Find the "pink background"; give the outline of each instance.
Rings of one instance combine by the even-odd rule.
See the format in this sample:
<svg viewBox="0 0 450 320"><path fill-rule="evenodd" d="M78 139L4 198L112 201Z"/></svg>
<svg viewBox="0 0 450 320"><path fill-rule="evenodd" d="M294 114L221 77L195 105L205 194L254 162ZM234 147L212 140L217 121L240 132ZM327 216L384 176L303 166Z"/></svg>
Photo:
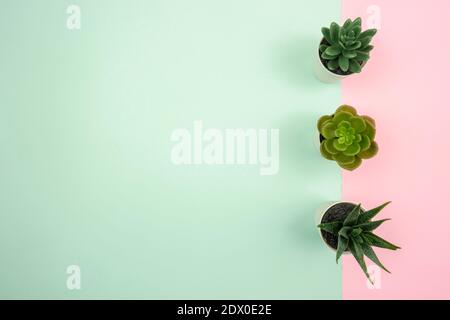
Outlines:
<svg viewBox="0 0 450 320"><path fill-rule="evenodd" d="M361 202L367 209L392 199L392 204L379 214L380 218L393 218L378 229L379 235L403 248L397 251L377 250L379 257L392 274L381 272L380 289L369 289L363 274L352 257L345 257L343 271L343 299L450 299L450 212L447 202L450 198L450 35L450 0L421 1L399 0L343 0L343 18L362 16L364 25L370 16L367 10L371 4L380 7L380 29L374 40L375 47L371 59L361 74L353 76L343 82L343 102L354 106L362 113L372 116L377 122L377 141L381 149L375 159L366 160L357 171L343 173L343 199Z"/></svg>

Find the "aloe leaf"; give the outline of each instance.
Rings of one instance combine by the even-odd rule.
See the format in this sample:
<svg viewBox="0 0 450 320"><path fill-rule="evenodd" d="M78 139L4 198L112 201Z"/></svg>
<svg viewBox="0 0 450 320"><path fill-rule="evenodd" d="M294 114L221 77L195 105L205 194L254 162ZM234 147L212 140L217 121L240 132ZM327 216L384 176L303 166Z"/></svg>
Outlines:
<svg viewBox="0 0 450 320"><path fill-rule="evenodd" d="M368 274L366 265L364 259L364 254L362 249L360 245L354 241L350 240L352 241L349 241L349 246L348 246L351 252L360 266L361 268L364 272L367 278L371 281L369 274Z"/></svg>
<svg viewBox="0 0 450 320"><path fill-rule="evenodd" d="M363 230L367 232L372 231L379 227L380 225L386 221L391 220L389 219L381 219L383 220L372 221L363 223L356 226L354 226L360 228Z"/></svg>
<svg viewBox="0 0 450 320"><path fill-rule="evenodd" d="M338 263L338 261L341 256L345 251L348 247L349 240L348 239L341 236L339 236L338 241L338 245L336 253L336 263Z"/></svg>
<svg viewBox="0 0 450 320"><path fill-rule="evenodd" d="M387 272L390 273L390 271L386 268L384 266L380 261L377 256L373 249L369 245L365 244L363 244L362 247L363 252L365 256L366 256L378 266Z"/></svg>
<svg viewBox="0 0 450 320"><path fill-rule="evenodd" d="M400 247L393 244L370 232L366 232L368 233L362 233L363 238L364 238L369 245L386 249L393 250L401 249Z"/></svg>
<svg viewBox="0 0 450 320"><path fill-rule="evenodd" d="M373 209L362 212L358 218L358 224L362 224L366 222L368 222L372 219L383 209L389 204L392 203L389 201Z"/></svg>
<svg viewBox="0 0 450 320"><path fill-rule="evenodd" d="M343 223L344 226L350 226L356 224L358 220L358 217L360 213L361 204L359 204L352 209L352 210L347 216Z"/></svg>
<svg viewBox="0 0 450 320"><path fill-rule="evenodd" d="M336 222L323 223L318 225L318 229L319 228L323 230L332 234L337 235L339 231L342 227L342 222L340 221L334 221Z"/></svg>

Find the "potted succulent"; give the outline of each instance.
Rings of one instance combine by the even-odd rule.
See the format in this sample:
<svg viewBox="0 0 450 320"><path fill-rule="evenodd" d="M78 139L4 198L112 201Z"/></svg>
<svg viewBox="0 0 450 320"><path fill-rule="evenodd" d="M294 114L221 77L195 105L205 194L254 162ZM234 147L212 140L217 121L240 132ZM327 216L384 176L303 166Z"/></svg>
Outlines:
<svg viewBox="0 0 450 320"><path fill-rule="evenodd" d="M373 209L365 211L360 204L356 204L347 202L335 202L324 207L318 211L318 227L322 238L328 247L336 252L336 263L342 255L348 253L352 254L367 277L371 282L365 262L364 256L373 261L377 266L390 273L379 260L372 247L377 247L392 250L400 249L401 248L381 238L372 232L382 224L382 223L391 219L385 219L374 221L371 220L386 206L391 202L387 202Z"/></svg>
<svg viewBox="0 0 450 320"><path fill-rule="evenodd" d="M362 32L361 23L361 18L356 18L355 20L347 19L341 27L335 22L331 23L329 28L325 27L321 29L323 37L320 42L317 52L316 65L316 75L322 82L335 82L352 74L361 72L364 65L370 58L370 52L374 47L370 44L373 37L376 33L378 29L369 29Z"/></svg>
<svg viewBox="0 0 450 320"><path fill-rule="evenodd" d="M356 109L348 105L342 105L331 115L325 115L320 118L317 123L317 127L319 132L318 138L320 142L320 151L323 157L329 160L336 161L341 168L348 170L353 170L357 168L361 165L363 159L368 159L374 157L378 151L378 144L374 141L376 132L375 121L368 116L362 115L358 115Z"/></svg>

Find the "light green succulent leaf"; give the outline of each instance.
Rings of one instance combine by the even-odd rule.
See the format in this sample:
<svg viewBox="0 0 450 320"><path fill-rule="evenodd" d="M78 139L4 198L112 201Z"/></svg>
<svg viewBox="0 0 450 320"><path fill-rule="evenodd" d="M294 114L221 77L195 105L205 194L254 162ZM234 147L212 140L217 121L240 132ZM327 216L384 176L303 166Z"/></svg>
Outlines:
<svg viewBox="0 0 450 320"><path fill-rule="evenodd" d="M354 158L354 162L349 164L346 164L338 163L339 166L344 169L350 171L352 171L356 169L362 164L362 160L359 156L355 156Z"/></svg>
<svg viewBox="0 0 450 320"><path fill-rule="evenodd" d="M336 111L335 113L344 112L350 113L351 115L356 116L357 114L357 112L355 108L351 106L347 105L341 105Z"/></svg>
<svg viewBox="0 0 450 320"><path fill-rule="evenodd" d="M353 116L350 112L344 111L338 111L337 113L336 111L332 120L334 124L339 125L340 122L345 121L350 121L350 120Z"/></svg>
<svg viewBox="0 0 450 320"><path fill-rule="evenodd" d="M376 132L375 126L369 121L366 121L366 128L363 133L363 134L368 136L369 139L372 140L375 138ZM366 120L364 117L363 118ZM334 120L333 121L334 123Z"/></svg>
<svg viewBox="0 0 450 320"><path fill-rule="evenodd" d="M335 133L337 128L333 121L326 121L322 126L320 132L326 139L332 139L336 137L336 135Z"/></svg>
<svg viewBox="0 0 450 320"><path fill-rule="evenodd" d="M335 155L339 153L340 151L335 148L333 144L333 141L335 140L324 140L321 145L322 146L323 144L324 149L331 155ZM330 160L334 160L332 157Z"/></svg>
<svg viewBox="0 0 450 320"><path fill-rule="evenodd" d="M360 151L361 150L360 145L356 142L355 141L352 145L348 146L346 150L344 151L343 152L344 155L349 156L353 156L357 155Z"/></svg>
<svg viewBox="0 0 450 320"><path fill-rule="evenodd" d="M326 122L331 121L332 117L333 116L327 115L323 115L325 116L321 116L317 122L317 128L319 131L320 132L322 127Z"/></svg>
<svg viewBox="0 0 450 320"><path fill-rule="evenodd" d="M375 141L371 141L370 147L366 150L359 153L359 156L363 159L369 159L375 156L378 152L378 145Z"/></svg>
<svg viewBox="0 0 450 320"><path fill-rule="evenodd" d="M354 116L350 121L351 125L355 130L356 132L361 133L365 131L366 129L366 124L364 119L358 116Z"/></svg>
<svg viewBox="0 0 450 320"><path fill-rule="evenodd" d="M345 143L345 139L342 143L342 138L337 138L339 139L333 139L332 142L333 140L332 144L335 149L341 152L346 150L348 146ZM334 156L333 154L333 159L338 162L344 163L350 163L354 161L355 160L351 157L341 154L335 154Z"/></svg>
<svg viewBox="0 0 450 320"><path fill-rule="evenodd" d="M368 136L363 134L362 136L361 134L361 139L360 143L361 151L366 151L370 146L371 142Z"/></svg>
<svg viewBox="0 0 450 320"><path fill-rule="evenodd" d="M325 146L325 145L327 142L332 140L324 140L320 145L320 152L322 156L326 159L330 160L334 160L331 153L329 153Z"/></svg>

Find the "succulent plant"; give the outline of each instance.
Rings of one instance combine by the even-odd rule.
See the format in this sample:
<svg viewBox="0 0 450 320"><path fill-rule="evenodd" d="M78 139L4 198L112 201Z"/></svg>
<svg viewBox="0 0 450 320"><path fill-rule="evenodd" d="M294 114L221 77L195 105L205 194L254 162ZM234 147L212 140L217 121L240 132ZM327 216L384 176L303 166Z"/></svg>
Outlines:
<svg viewBox="0 0 450 320"><path fill-rule="evenodd" d="M355 206L349 214L342 220L319 224L317 227L338 237L338 243L336 253L336 263L344 252L350 251L369 280L371 280L368 273L364 258L365 256L374 262L378 266L389 273L391 272L385 268L376 255L372 247L377 247L392 250L400 249L401 248L381 238L372 232L384 222L391 219L385 219L374 221L371 220L386 206L391 202L387 202L375 208L367 211L362 210L361 205Z"/></svg>
<svg viewBox="0 0 450 320"><path fill-rule="evenodd" d="M347 19L341 27L336 22L331 23L329 28L325 27L321 30L324 38L319 48L321 58L325 60L326 66L331 72L346 74L357 73L361 72L362 65L369 60L369 54L373 47L370 43L373 37L376 33L378 29L369 29L362 32L361 27L361 18L356 18L355 20Z"/></svg>
<svg viewBox="0 0 450 320"><path fill-rule="evenodd" d="M342 105L337 109L333 115L326 115L321 117L318 121L317 126L320 133L321 144L320 151L323 157L327 159L336 161L341 168L348 170L353 170L360 166L363 159L369 159L376 155L378 151L378 145L374 140L376 132L374 120L367 116L362 116L358 115L356 109L347 105Z"/></svg>

